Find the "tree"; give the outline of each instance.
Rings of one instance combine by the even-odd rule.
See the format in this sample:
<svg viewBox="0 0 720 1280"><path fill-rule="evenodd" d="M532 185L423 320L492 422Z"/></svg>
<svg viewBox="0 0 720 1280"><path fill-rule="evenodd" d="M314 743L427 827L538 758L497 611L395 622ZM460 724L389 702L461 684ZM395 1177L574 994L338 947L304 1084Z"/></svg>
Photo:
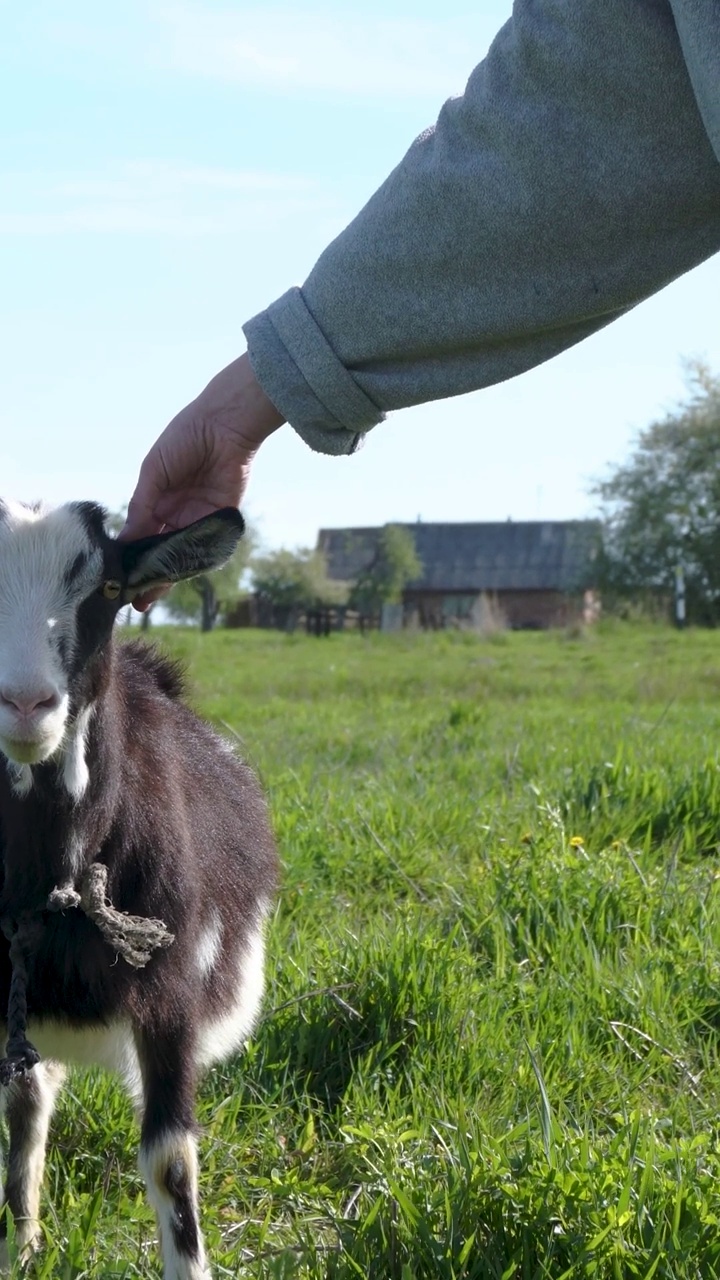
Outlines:
<svg viewBox="0 0 720 1280"><path fill-rule="evenodd" d="M633 456L593 487L603 502L602 584L626 596L648 591L672 593L678 565L685 571L688 617L691 621L714 624L720 621L720 379L699 361L687 365L687 399L673 412L641 432Z"/></svg>
<svg viewBox="0 0 720 1280"><path fill-rule="evenodd" d="M325 556L317 550L307 549L290 550L283 548L253 559L252 566L253 584L261 607L269 608L281 625L292 627L303 610L329 607L344 604L347 598L347 587L328 578Z"/></svg>
<svg viewBox="0 0 720 1280"><path fill-rule="evenodd" d="M395 524L386 524L380 532L374 553L368 564L360 571L350 592L350 602L362 615L369 616L379 613L384 603L395 603L401 601L403 590L407 584L421 575L423 567L416 551L414 537L408 529Z"/></svg>

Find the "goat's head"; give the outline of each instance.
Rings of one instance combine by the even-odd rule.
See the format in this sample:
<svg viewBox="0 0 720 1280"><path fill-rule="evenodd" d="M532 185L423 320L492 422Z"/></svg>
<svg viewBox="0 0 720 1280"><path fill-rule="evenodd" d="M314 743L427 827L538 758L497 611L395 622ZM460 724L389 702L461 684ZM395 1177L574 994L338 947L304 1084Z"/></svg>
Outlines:
<svg viewBox="0 0 720 1280"><path fill-rule="evenodd" d="M34 764L49 758L61 747L68 728L97 695L110 633L119 608L156 585L173 583L222 566L232 554L244 529L242 517L232 508L205 517L185 529L130 542L118 542L105 530L106 512L94 503L71 503L53 510L0 501L0 751L15 764Z"/></svg>

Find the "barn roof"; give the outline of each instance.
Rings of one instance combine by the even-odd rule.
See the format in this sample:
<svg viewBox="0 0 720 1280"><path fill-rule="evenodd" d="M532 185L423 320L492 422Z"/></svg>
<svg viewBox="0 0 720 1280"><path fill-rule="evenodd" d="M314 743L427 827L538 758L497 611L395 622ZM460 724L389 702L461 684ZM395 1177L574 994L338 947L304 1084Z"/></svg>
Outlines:
<svg viewBox="0 0 720 1280"><path fill-rule="evenodd" d="M599 525L594 520L560 521L453 523L418 523L399 525L413 534L416 551L423 565L422 575L408 586L416 590L473 592L511 590L549 590L572 591L590 585L592 564L598 543ZM330 579L350 582L372 561L382 526L323 530L318 533L318 547L326 556Z"/></svg>

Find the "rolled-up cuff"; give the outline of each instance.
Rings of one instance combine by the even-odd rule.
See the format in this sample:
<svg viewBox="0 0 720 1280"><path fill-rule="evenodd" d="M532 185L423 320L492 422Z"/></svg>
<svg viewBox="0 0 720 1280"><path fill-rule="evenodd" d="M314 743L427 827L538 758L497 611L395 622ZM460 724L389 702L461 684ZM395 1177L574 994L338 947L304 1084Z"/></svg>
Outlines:
<svg viewBox="0 0 720 1280"><path fill-rule="evenodd" d="M359 386L334 352L308 308L300 289L294 287L242 327L248 344L248 355L256 378L273 404L311 448L319 452L339 455L354 453L364 434L384 418L384 414Z"/></svg>

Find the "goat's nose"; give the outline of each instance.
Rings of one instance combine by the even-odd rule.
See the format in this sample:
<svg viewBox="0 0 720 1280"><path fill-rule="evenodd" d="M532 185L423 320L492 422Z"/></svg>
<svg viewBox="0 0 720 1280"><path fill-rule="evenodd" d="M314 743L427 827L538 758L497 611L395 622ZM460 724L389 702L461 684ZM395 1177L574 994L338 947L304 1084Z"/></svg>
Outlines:
<svg viewBox="0 0 720 1280"><path fill-rule="evenodd" d="M60 705L60 697L57 690L48 685L26 692L0 686L0 704L12 708L18 713L24 716L29 716L37 712L45 710L53 710Z"/></svg>

